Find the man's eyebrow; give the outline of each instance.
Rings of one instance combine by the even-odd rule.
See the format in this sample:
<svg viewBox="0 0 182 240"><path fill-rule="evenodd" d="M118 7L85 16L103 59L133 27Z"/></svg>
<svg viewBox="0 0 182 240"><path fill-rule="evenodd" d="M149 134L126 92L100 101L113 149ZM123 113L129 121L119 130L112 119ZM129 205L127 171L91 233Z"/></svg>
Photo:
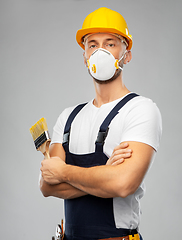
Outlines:
<svg viewBox="0 0 182 240"><path fill-rule="evenodd" d="M93 40L88 41L88 43L92 43L93 41L93 43L97 43L97 41L93 39Z"/></svg>
<svg viewBox="0 0 182 240"><path fill-rule="evenodd" d="M117 40L113 38L109 38L105 40L108 41L112 41L112 40L116 41Z"/></svg>
<svg viewBox="0 0 182 240"><path fill-rule="evenodd" d="M116 39L112 38L108 38L103 41L116 41ZM88 41L88 43L97 43L97 40L91 39L93 40Z"/></svg>

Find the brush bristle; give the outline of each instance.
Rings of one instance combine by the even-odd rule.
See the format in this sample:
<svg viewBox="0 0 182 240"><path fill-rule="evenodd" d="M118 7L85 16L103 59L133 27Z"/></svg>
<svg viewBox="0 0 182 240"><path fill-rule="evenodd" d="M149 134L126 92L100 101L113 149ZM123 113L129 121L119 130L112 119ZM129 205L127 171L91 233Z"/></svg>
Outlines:
<svg viewBox="0 0 182 240"><path fill-rule="evenodd" d="M30 128L30 132L32 136L34 141L39 137L46 131L48 131L48 129L47 125L46 120L45 118L41 118L39 121Z"/></svg>

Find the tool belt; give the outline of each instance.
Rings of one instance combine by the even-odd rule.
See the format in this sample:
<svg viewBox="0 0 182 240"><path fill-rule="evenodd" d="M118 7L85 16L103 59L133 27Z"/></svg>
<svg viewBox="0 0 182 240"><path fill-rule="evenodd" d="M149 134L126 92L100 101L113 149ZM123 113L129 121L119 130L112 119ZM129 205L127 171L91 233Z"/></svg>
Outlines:
<svg viewBox="0 0 182 240"><path fill-rule="evenodd" d="M100 240L140 240L140 239L137 229L132 229L134 230L129 230L129 235L122 237L115 237L111 238L97 239ZM55 236L56 234L55 238L53 235L52 240L64 240L64 233L63 224L63 220L62 218L61 225L59 223L56 227L56 233Z"/></svg>
<svg viewBox="0 0 182 240"><path fill-rule="evenodd" d="M123 237L116 237L112 238L100 239L98 240L140 240L139 234L133 234L135 235L130 235Z"/></svg>

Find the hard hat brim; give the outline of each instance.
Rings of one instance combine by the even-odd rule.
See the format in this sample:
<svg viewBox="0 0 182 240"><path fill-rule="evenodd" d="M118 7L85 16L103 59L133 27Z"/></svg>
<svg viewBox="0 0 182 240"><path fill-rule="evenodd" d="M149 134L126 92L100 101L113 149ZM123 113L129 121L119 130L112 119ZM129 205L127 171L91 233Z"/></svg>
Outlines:
<svg viewBox="0 0 182 240"><path fill-rule="evenodd" d="M85 47L82 41L83 41L83 37L88 34L99 33L115 33L120 35L127 39L128 45L127 50L131 50L132 46L132 36L130 35L126 35L122 32L118 31L117 29L111 28L88 28L90 29L86 28L88 29L81 29L77 31L76 38L78 44L85 50Z"/></svg>

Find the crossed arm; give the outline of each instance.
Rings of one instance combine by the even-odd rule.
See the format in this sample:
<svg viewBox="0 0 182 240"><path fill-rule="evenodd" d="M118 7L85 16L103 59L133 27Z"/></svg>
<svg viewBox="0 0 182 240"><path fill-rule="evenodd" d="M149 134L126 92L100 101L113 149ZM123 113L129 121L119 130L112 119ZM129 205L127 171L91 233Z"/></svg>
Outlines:
<svg viewBox="0 0 182 240"><path fill-rule="evenodd" d="M112 197L125 197L135 192L141 183L150 164L154 150L153 148L145 144L137 142L130 142L126 143L122 143L114 149L112 156L109 159L106 165L88 168L77 167L65 164L65 153L61 144L53 144L50 149L51 158L43 160L41 169L42 175L40 182L40 188L44 196L52 196L65 199L83 196L89 194L105 198Z"/></svg>

